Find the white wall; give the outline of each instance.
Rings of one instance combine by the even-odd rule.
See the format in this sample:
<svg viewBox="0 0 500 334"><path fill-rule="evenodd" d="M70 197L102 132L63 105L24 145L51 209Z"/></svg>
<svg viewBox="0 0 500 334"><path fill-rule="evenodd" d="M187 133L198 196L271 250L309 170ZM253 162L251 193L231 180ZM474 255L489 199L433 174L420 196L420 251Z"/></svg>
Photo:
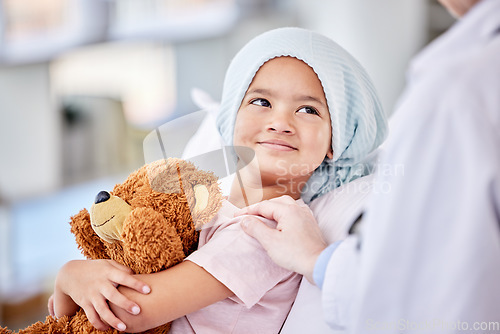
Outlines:
<svg viewBox="0 0 500 334"><path fill-rule="evenodd" d="M51 191L59 185L60 165L60 124L56 108L53 104L49 88L49 80L48 65L44 63L10 67L0 67L0 195L11 200Z"/></svg>
<svg viewBox="0 0 500 334"><path fill-rule="evenodd" d="M428 1L420 0L304 0L297 0L300 11L300 19L305 27L318 31L332 38L354 55L365 67L371 76L380 95L382 103L388 114L392 113L394 105L404 85L405 72L410 58L427 42L428 30Z"/></svg>

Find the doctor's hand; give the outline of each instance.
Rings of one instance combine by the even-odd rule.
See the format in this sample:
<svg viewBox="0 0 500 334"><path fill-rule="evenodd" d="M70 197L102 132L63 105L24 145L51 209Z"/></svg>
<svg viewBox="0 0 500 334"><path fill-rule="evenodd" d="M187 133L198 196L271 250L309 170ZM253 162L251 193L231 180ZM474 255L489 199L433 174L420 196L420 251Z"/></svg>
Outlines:
<svg viewBox="0 0 500 334"><path fill-rule="evenodd" d="M245 232L259 241L272 259L275 262L282 267L299 273L305 276L310 282L314 284L313 277L314 266L317 259L320 254L327 246L322 236L316 221L309 208L305 206L298 205L294 199L289 196L283 196L281 197L264 201L239 210L234 216L249 215L258 215L268 219L276 221L277 225L275 229L270 228L257 218L253 217L245 217L242 222L242 227Z"/></svg>

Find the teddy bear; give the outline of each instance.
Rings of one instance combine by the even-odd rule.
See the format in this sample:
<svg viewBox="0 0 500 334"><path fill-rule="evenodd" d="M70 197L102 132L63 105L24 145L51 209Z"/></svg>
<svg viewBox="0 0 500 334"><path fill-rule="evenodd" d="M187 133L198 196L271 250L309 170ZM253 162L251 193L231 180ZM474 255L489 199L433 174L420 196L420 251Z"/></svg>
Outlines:
<svg viewBox="0 0 500 334"><path fill-rule="evenodd" d="M213 218L221 207L222 197L217 178L213 173L200 170L188 161L175 158L168 158L147 164L129 175L124 182L115 186L112 192L102 191L98 193L89 211L84 209L70 219L71 231L75 236L78 246L87 259L111 259L129 267L137 274L146 274L161 271L178 263L197 248L199 232L202 226ZM33 333L118 333L117 329L109 329L105 332L96 330L88 320L82 308L74 316L57 318L48 315L45 322L39 322L19 331L20 334ZM166 324L150 330L146 333L167 333L171 324Z"/></svg>

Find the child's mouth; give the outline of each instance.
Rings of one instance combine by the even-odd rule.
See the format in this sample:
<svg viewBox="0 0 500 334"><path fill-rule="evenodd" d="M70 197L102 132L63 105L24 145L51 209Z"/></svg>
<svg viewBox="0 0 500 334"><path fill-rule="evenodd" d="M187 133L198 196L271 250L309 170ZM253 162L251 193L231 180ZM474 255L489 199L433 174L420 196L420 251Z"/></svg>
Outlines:
<svg viewBox="0 0 500 334"><path fill-rule="evenodd" d="M273 150L284 151L294 151L298 149L282 140L269 140L267 141L258 142L258 144L262 146Z"/></svg>

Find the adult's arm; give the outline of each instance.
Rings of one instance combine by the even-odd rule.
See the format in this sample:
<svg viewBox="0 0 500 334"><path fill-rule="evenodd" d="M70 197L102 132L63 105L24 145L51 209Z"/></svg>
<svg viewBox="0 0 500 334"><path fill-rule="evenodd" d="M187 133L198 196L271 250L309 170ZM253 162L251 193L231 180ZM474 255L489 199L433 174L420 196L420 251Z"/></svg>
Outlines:
<svg viewBox="0 0 500 334"><path fill-rule="evenodd" d="M478 326L487 326L487 322L495 322L499 326L498 310L500 306L500 186L500 135L498 111L500 107L499 99L483 96L482 87L474 87L481 83L471 82L448 83L453 86L431 112L420 109L406 115L387 144L386 155L380 163L386 169L380 173L375 186L375 193L369 206L363 230L358 287L351 327L353 333L368 333L378 330L387 333L414 332L449 333L467 329L479 331ZM498 332L498 328L486 332Z"/></svg>

